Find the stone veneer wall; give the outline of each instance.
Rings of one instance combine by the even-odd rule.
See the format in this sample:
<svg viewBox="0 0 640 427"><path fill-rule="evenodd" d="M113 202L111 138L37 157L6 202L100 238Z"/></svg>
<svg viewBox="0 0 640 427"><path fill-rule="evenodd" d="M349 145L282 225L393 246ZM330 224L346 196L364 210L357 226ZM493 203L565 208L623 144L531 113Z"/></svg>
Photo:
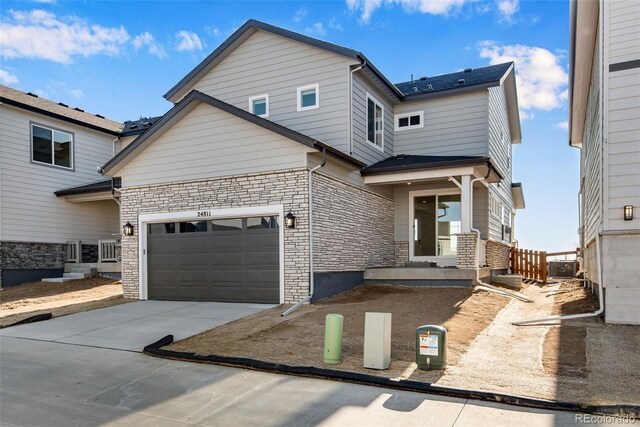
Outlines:
<svg viewBox="0 0 640 427"><path fill-rule="evenodd" d="M382 267L394 265L394 201L378 194L346 183L316 172L313 178L314 248L314 272L362 271L370 267Z"/></svg>
<svg viewBox="0 0 640 427"><path fill-rule="evenodd" d="M510 269L510 254L511 246L503 243L492 240L488 240L486 246L486 261L489 268L494 269Z"/></svg>
<svg viewBox="0 0 640 427"><path fill-rule="evenodd" d="M200 180L132 188L123 188L121 194L121 227L128 221L135 225L134 236L122 236L122 279L125 298L139 298L138 263L138 218L139 214L193 211L205 208L210 209L234 208L283 204L285 212L291 209L297 217L297 225L295 229L284 229L285 279L285 303L297 302L309 293L308 208L308 176L306 168L280 172L235 176L206 180Z"/></svg>
<svg viewBox="0 0 640 427"><path fill-rule="evenodd" d="M461 233L456 235L457 237L457 252L456 257L457 267L461 269L475 269L475 250L477 239L477 235L474 233ZM481 260L480 264L482 264Z"/></svg>
<svg viewBox="0 0 640 427"><path fill-rule="evenodd" d="M99 254L98 245L94 245L82 244L82 249L81 262L86 263L98 263Z"/></svg>
<svg viewBox="0 0 640 427"><path fill-rule="evenodd" d="M63 269L66 260L67 248L66 244L24 242L6 242L0 242L0 272L3 270L42 270ZM2 275L0 273L0 287L2 286L1 279Z"/></svg>
<svg viewBox="0 0 640 427"><path fill-rule="evenodd" d="M406 265L409 261L409 241L395 241L395 266L399 267Z"/></svg>

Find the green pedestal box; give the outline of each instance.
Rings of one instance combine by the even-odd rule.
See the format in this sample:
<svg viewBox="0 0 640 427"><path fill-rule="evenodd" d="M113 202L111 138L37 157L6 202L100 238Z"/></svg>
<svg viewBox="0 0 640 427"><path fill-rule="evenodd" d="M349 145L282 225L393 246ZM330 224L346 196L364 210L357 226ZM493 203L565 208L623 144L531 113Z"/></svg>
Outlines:
<svg viewBox="0 0 640 427"><path fill-rule="evenodd" d="M444 327L432 325L420 326L416 331L416 362L419 369L426 370L436 370L445 368L447 360L447 332Z"/></svg>
<svg viewBox="0 0 640 427"><path fill-rule="evenodd" d="M337 364L341 362L342 354L343 319L343 316L339 314L327 314L325 321L325 329L324 352L323 359L326 364Z"/></svg>

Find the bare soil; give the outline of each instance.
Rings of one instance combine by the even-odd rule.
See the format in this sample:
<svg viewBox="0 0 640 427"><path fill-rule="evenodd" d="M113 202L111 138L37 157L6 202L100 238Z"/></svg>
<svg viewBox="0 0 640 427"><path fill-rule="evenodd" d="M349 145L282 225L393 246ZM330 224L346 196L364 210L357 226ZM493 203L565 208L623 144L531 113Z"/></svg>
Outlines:
<svg viewBox="0 0 640 427"><path fill-rule="evenodd" d="M0 327L4 327L34 315L45 313L52 313L54 317L125 303L129 301L124 299L121 282L117 280L97 277L96 278L80 279L61 283L41 282L34 282L0 290Z"/></svg>
<svg viewBox="0 0 640 427"><path fill-rule="evenodd" d="M285 318L280 316L286 307L277 307L183 340L168 346L171 350L242 357L301 366L327 366L323 362L324 317L331 312L344 315L343 348L343 362L330 368L389 377L408 377L428 381L436 381L444 371L416 371L415 358L415 329L426 324L442 325L448 330L448 364L455 364L476 336L491 323L496 314L509 302L508 298L481 291L476 292L463 288L409 287L398 286L363 286L354 290L320 302L302 307ZM362 368L364 324L365 312L392 312L391 367L384 371Z"/></svg>

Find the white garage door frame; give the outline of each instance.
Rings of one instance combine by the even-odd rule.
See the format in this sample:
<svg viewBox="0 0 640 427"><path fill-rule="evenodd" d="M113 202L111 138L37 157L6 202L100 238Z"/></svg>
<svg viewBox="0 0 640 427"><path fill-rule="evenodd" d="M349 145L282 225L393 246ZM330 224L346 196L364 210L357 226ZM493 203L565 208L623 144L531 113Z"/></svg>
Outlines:
<svg viewBox="0 0 640 427"><path fill-rule="evenodd" d="M283 205L269 205L262 206L220 209L209 209L205 208L195 211L172 212L147 214L140 214L138 220L139 242L139 299L144 300L148 299L148 293L147 228L147 224L154 223L159 223L171 221L193 221L217 219L232 218L238 218L269 215L272 216L278 216L279 242L279 295L280 303L284 304L284 210Z"/></svg>

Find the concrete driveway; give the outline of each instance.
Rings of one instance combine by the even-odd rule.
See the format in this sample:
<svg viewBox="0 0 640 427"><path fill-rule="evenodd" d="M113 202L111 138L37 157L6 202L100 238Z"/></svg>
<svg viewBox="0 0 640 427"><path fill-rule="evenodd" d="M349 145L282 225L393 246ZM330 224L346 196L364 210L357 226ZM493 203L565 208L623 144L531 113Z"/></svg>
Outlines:
<svg viewBox="0 0 640 427"><path fill-rule="evenodd" d="M176 340L182 339L235 320L275 306L262 304L220 303L163 301L139 301L126 304L55 318L44 322L17 326L0 330L0 336L82 345L121 350L141 351L143 347L169 334L173 334Z"/></svg>

